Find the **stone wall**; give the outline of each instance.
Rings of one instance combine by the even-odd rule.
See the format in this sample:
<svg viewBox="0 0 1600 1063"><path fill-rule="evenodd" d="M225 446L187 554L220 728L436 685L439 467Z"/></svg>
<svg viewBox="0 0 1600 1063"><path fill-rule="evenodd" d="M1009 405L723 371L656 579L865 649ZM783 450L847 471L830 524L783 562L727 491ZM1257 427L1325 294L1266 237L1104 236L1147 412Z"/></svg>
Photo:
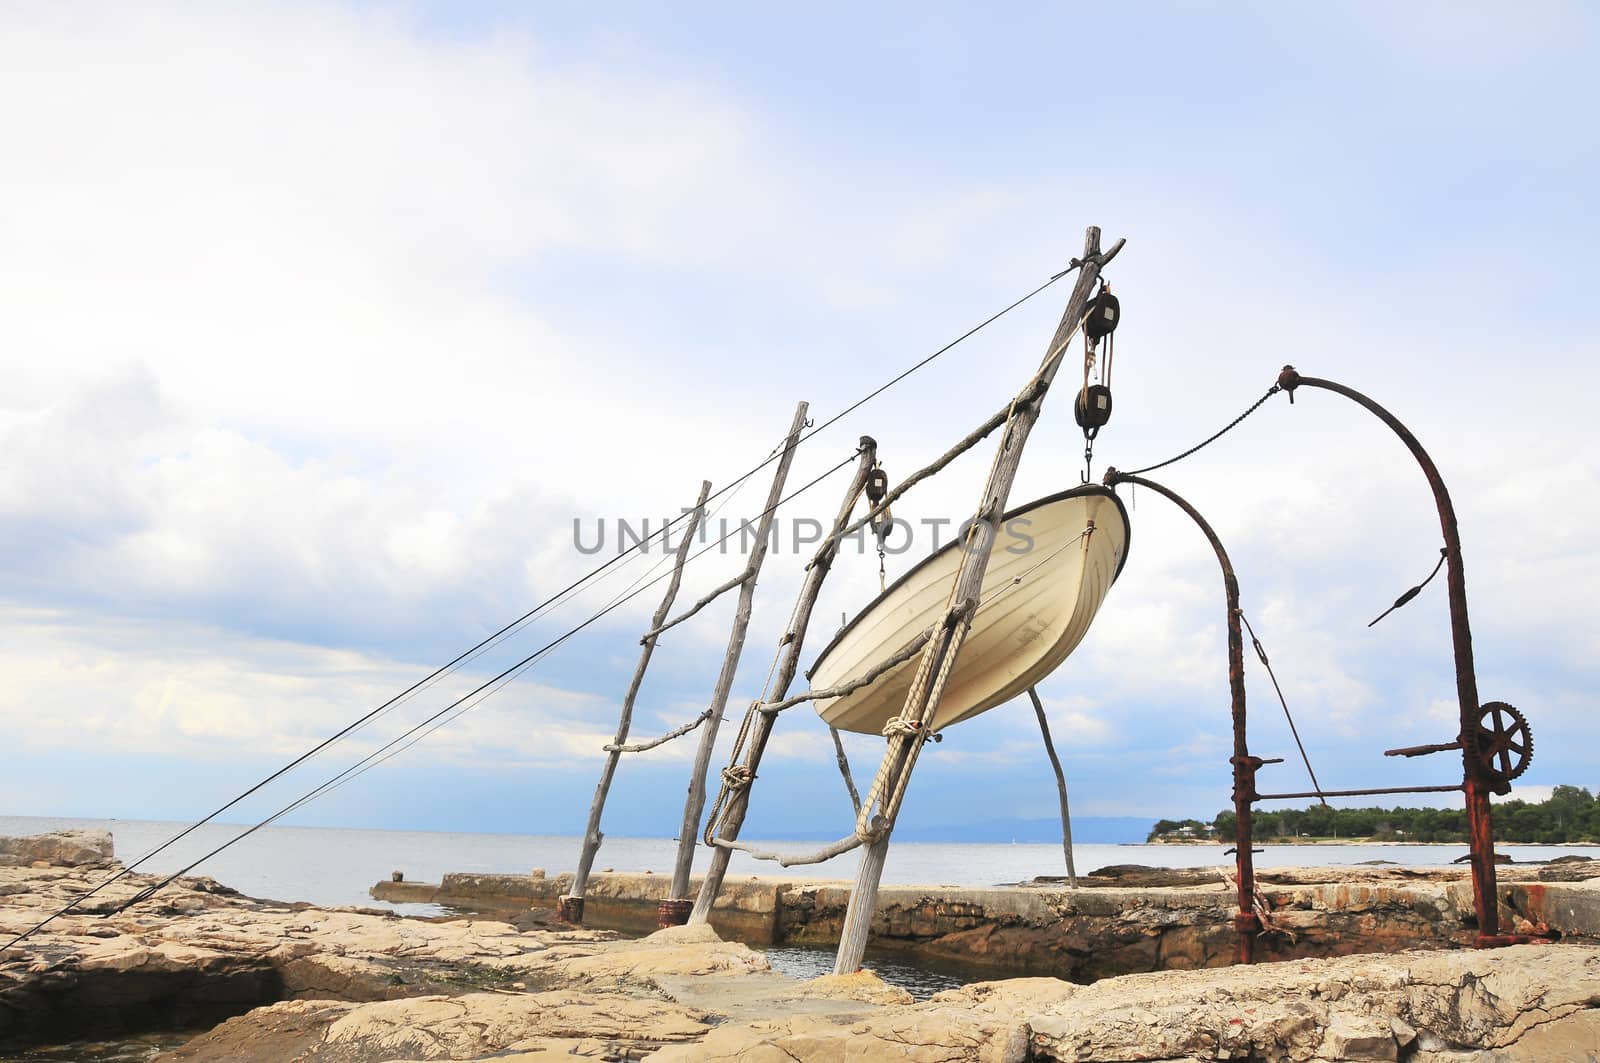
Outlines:
<svg viewBox="0 0 1600 1063"><path fill-rule="evenodd" d="M1206 875L1186 872L1172 876L1185 885L1105 885L1104 881L1161 881L1160 875L1107 879L1092 888L1068 889L1055 883L983 889L896 886L881 888L872 931L875 947L897 948L999 974L1037 974L1086 981L1127 973L1220 967L1231 963L1237 947L1234 894L1219 880L1207 883ZM1463 872L1395 868L1273 870L1261 884L1276 932L1257 939L1260 959L1306 958L1468 945L1474 935L1470 889ZM727 882L711 922L722 936L755 945L786 944L835 946L848 900L848 883L821 880L754 878ZM529 908L552 908L570 885L570 876L448 875L439 885L380 883L372 892L384 900L423 900L465 909L505 912ZM1543 923L1561 934L1600 938L1600 882L1532 882L1535 870L1502 875L1503 926ZM651 931L670 883L665 876L603 873L591 878L584 919L591 926L635 932Z"/></svg>

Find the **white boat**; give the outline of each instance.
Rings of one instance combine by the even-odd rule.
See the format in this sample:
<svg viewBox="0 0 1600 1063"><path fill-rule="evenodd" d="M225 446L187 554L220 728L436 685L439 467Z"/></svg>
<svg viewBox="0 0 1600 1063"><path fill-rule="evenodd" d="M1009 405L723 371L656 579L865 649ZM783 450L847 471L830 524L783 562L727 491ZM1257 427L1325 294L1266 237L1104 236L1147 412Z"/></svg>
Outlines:
<svg viewBox="0 0 1600 1063"><path fill-rule="evenodd" d="M1128 517L1120 499L1107 488L1088 484L1032 502L1006 514L993 544L977 611L929 730L937 731L1009 701L1049 675L1078 646L1125 561L1129 539ZM963 553L959 541L944 546L886 589L833 638L807 673L812 689L828 689L867 674L940 619ZM824 721L842 730L879 735L886 721L900 714L920 659L920 653L858 690L814 703Z"/></svg>

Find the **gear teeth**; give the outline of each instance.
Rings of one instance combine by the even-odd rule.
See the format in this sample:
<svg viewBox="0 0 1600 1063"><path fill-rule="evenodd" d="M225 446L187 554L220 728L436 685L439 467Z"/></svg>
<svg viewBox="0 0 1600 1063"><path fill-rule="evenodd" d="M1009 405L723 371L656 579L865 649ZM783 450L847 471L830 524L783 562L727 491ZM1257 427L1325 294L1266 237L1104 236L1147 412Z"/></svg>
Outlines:
<svg viewBox="0 0 1600 1063"><path fill-rule="evenodd" d="M1481 707L1477 730L1478 759L1488 774L1503 785L1521 776L1531 763L1533 744L1531 729L1524 714L1506 702L1488 702ZM1508 772L1501 771L1495 762L1496 753L1483 753L1484 748L1494 749L1502 740L1519 737L1524 748L1522 752L1513 754L1514 759ZM1501 725L1495 728L1485 721L1494 720Z"/></svg>

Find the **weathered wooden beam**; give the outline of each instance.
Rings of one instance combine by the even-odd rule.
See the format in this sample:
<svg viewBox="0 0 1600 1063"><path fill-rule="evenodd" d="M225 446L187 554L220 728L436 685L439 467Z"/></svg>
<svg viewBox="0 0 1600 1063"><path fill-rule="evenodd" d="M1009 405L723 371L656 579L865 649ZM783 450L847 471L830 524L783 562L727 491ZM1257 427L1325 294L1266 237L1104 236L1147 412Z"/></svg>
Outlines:
<svg viewBox="0 0 1600 1063"><path fill-rule="evenodd" d="M726 592L742 585L747 578L745 573L741 573L722 584L698 600L684 612L647 632L644 638L653 638L691 618Z"/></svg>
<svg viewBox="0 0 1600 1063"><path fill-rule="evenodd" d="M595 856L603 840L600 824L611 784L630 729L635 700L657 643L657 636L652 634L645 637L637 665L624 699L614 740L607 748L608 753L591 807L576 872L566 898L575 903L563 904L563 911L574 916L574 921L581 921L582 901ZM652 620L652 629L657 628L669 611L679 589L684 565L712 485L709 481L703 481L698 498L677 548L671 578Z"/></svg>
<svg viewBox="0 0 1600 1063"><path fill-rule="evenodd" d="M876 458L876 441L865 435L860 439L859 462L829 536L824 539L806 572L790 624L780 643L780 655L766 697L782 698L798 671L799 661L814 606L837 552L842 529L862 494ZM731 854L726 846L717 846L689 919L694 922L706 922L721 887ZM720 822L708 826L708 836L731 842L736 839L749 806L749 784L730 792ZM747 778L753 782L774 723L774 714L757 712L751 722L744 763Z"/></svg>
<svg viewBox="0 0 1600 1063"><path fill-rule="evenodd" d="M961 566L951 584L943 628L928 644L899 718L890 722L885 756L858 819L858 830L876 839L865 848L842 928L835 973L848 974L858 970L865 950L882 870L894 822L924 737L924 725L934 716L975 611L997 526L1004 512L1027 438L1038 418L1044 397L1059 369L1069 343L1080 324L1101 268L1121 250L1122 240L1102 254L1099 228L1088 228L1076 283L1038 371L1010 407L1004 431L975 515L964 540Z"/></svg>
<svg viewBox="0 0 1600 1063"><path fill-rule="evenodd" d="M1042 702L1035 688L1030 687L1028 692L1039 723L1044 744L1056 778L1060 802L1064 852L1069 886L1074 888L1078 886L1072 847L1068 792L1063 770L1052 740L1047 719Z"/></svg>
<svg viewBox="0 0 1600 1063"><path fill-rule="evenodd" d="M807 419L808 403L802 401L797 407L758 525L756 540L743 574L734 621L722 667L708 707L709 712L690 777L669 900L673 902L687 901L690 874L706 797L705 782L719 727L743 649L750 620L757 577L767 554L775 513L783 497L783 488Z"/></svg>
<svg viewBox="0 0 1600 1063"><path fill-rule="evenodd" d="M843 780L852 803L854 812L859 815L861 808L861 799L854 782L848 757L842 743L839 730L830 725L829 730L836 752L837 763Z"/></svg>
<svg viewBox="0 0 1600 1063"><path fill-rule="evenodd" d="M889 510L893 503L918 483L942 470L958 457L980 442L1006 421L1010 410L1009 406L994 415L932 462L901 480L891 489L882 501L872 507L861 517L845 526L839 533L840 538L850 535L866 526L876 517Z"/></svg>
<svg viewBox="0 0 1600 1063"><path fill-rule="evenodd" d="M611 743L604 748L609 752L634 753L647 751L690 733L706 721L710 717L709 709L698 715L695 719L656 738L643 742L623 744Z"/></svg>
<svg viewBox="0 0 1600 1063"><path fill-rule="evenodd" d="M829 699L845 695L870 684L887 672L909 660L922 650L934 633L934 629L929 628L917 635L889 657L876 664L860 675L830 687L818 689L809 689L800 693L774 702L761 704L757 710L764 715L775 715L804 702Z"/></svg>
<svg viewBox="0 0 1600 1063"><path fill-rule="evenodd" d="M860 836L852 833L816 851L799 854L785 854L764 850L749 844L719 837L713 842L719 851L736 850L745 852L758 859L777 863L784 867L821 863L859 847L862 843Z"/></svg>

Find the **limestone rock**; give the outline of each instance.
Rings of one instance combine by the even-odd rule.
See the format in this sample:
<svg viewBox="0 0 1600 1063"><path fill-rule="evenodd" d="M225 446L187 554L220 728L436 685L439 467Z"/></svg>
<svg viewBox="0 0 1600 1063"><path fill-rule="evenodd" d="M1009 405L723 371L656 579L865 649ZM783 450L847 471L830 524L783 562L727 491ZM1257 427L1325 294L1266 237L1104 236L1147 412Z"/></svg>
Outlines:
<svg viewBox="0 0 1600 1063"><path fill-rule="evenodd" d="M1099 1061L1247 1059L1264 1063L1399 1059L1402 1046L1416 1063L1527 1063L1600 1057L1600 948L1556 945L1480 951L1420 952L1277 963L1217 970L1129 975L1081 987L1043 978L965 986L910 1007L888 1008L865 1018L802 1016L724 1025L691 1049L670 1047L650 1058L655 1063L749 1059L811 1063L847 1059L1022 1061L1027 1060Z"/></svg>
<svg viewBox="0 0 1600 1063"><path fill-rule="evenodd" d="M379 1063L404 1060L479 1059L511 1052L569 1058L584 1046L610 1055L633 1057L668 1043L697 1041L711 1029L705 1014L666 1001L556 991L537 993L476 993L453 997L429 996L362 1005L307 1001L271 1005L225 1023L159 1059L165 1063L189 1060L226 1060L250 1063Z"/></svg>
<svg viewBox="0 0 1600 1063"><path fill-rule="evenodd" d="M1399 1048L1395 1033L1388 1020L1375 1017L1335 1014L1330 1019L1318 1053L1321 1057L1332 1060L1369 1061L1397 1061Z"/></svg>
<svg viewBox="0 0 1600 1063"><path fill-rule="evenodd" d="M658 929L644 938L643 943L658 945L679 944L700 944L721 943L722 939L713 928L705 924L685 924Z"/></svg>
<svg viewBox="0 0 1600 1063"><path fill-rule="evenodd" d="M641 940L574 928L528 930L492 919L421 920L370 909L322 909L250 899L206 880L180 880L156 896L118 913L152 878L130 874L97 894L88 913L66 915L0 959L0 1035L83 1034L96 1023L137 1028L206 1004L247 1012L169 1055L167 1059L365 1063L443 1059L655 1058L662 1061L751 1059L790 1063L893 1058L929 1063L1237 1059L1330 1063L1335 1059L1405 1060L1409 1063L1508 1063L1600 1057L1600 947L1572 942L1494 950L1420 951L1128 975L1084 986L1048 977L972 984L915 1004L868 973L801 983L771 971L764 955L700 927L675 927ZM1145 915L1114 887L1071 894L1028 890L1016 911L1039 926L1097 910L1149 934L1152 966L1183 958L1160 951L1183 904L1191 917L1208 917L1222 892L1211 887L1166 891ZM80 869L0 867L0 933L20 932L106 877ZM1337 902L1355 919L1385 918L1398 894L1418 888L1411 910L1442 900L1438 887L1353 878L1334 887L1291 885L1273 889L1280 917ZM968 918L969 895L905 889L889 920L923 918L958 926ZM1600 888L1539 883L1530 877L1518 886L1526 911L1600 896Z"/></svg>
<svg viewBox="0 0 1600 1063"><path fill-rule="evenodd" d="M0 836L0 866L47 867L105 867L114 862L114 849L112 836L108 831L91 829L73 829L31 836Z"/></svg>
<svg viewBox="0 0 1600 1063"><path fill-rule="evenodd" d="M795 990L796 995L812 999L850 1000L883 1005L904 1005L913 1003L914 999L908 991L888 984L872 971L864 969L848 975L828 974L802 982Z"/></svg>

